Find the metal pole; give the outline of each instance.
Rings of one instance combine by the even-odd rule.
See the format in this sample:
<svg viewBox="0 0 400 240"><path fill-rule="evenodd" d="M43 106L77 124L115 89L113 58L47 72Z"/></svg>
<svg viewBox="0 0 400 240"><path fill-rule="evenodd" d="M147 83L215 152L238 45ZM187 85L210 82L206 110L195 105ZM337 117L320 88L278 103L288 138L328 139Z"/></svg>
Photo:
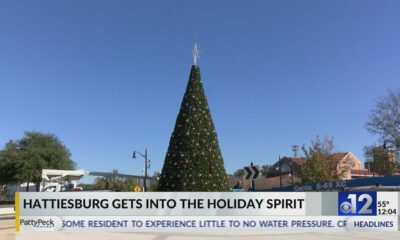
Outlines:
<svg viewBox="0 0 400 240"><path fill-rule="evenodd" d="M294 154L294 159L298 158L297 157L297 154L299 147L298 145L292 145L292 150ZM291 158L291 172L292 182L292 186L294 186L294 179L293 164L293 158Z"/></svg>
<svg viewBox="0 0 400 240"><path fill-rule="evenodd" d="M147 160L148 162L147 157L147 147L145 150L145 170L144 181L144 185L143 190L145 193L147 189L146 188L147 171L148 164Z"/></svg>
<svg viewBox="0 0 400 240"><path fill-rule="evenodd" d="M292 186L294 186L294 181L293 166L293 160L291 157L291 174Z"/></svg>
<svg viewBox="0 0 400 240"><path fill-rule="evenodd" d="M279 172L279 184L282 188L282 173L281 166L282 168L281 164L282 166L281 160L281 156L279 156L278 164Z"/></svg>
<svg viewBox="0 0 400 240"><path fill-rule="evenodd" d="M281 160L279 156L279 166L280 180L280 186L282 189L282 177L281 164Z"/></svg>
<svg viewBox="0 0 400 240"><path fill-rule="evenodd" d="M255 183L253 178L251 181L251 190L254 190L254 185ZM251 166L253 166L253 162L251 162Z"/></svg>

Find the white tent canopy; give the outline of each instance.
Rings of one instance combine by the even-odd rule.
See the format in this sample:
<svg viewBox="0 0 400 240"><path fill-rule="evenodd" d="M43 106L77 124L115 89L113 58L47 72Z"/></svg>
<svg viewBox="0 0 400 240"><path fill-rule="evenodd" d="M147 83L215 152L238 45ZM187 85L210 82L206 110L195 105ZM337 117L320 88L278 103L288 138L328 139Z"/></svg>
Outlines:
<svg viewBox="0 0 400 240"><path fill-rule="evenodd" d="M54 181L62 179L62 180L67 179L71 181L72 180L78 180L85 176L85 172L84 169L74 170L66 170L46 169L42 169L42 179L46 181Z"/></svg>

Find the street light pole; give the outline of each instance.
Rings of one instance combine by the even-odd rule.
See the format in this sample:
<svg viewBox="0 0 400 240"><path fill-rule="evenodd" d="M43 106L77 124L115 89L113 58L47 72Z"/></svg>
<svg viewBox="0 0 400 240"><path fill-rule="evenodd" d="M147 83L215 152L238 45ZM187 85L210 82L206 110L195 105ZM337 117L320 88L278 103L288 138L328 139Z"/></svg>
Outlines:
<svg viewBox="0 0 400 240"><path fill-rule="evenodd" d="M254 185L255 183L253 178L251 181L251 190L254 191ZM253 166L253 162L251 160L251 166Z"/></svg>
<svg viewBox="0 0 400 240"><path fill-rule="evenodd" d="M279 168L280 182L280 187L282 188L283 187L282 178L281 163L281 159L279 155Z"/></svg>
<svg viewBox="0 0 400 240"><path fill-rule="evenodd" d="M147 184L146 186L147 173L147 169L150 168L150 159L148 159L147 148L145 150L145 154L143 154L139 152L134 150L133 153L133 154L132 158L135 159L136 157L136 153L140 155L144 158L145 162L144 175L143 185L143 189L144 193L146 190Z"/></svg>
<svg viewBox="0 0 400 240"><path fill-rule="evenodd" d="M291 168L291 178L292 186L294 186L294 180L293 165L293 159L291 158L290 166Z"/></svg>
<svg viewBox="0 0 400 240"><path fill-rule="evenodd" d="M146 189L147 187L146 182L147 176L147 172L148 164L147 160L148 162L147 157L147 147L145 150L145 158L144 156L145 160L145 169L144 184L144 192L148 189Z"/></svg>
<svg viewBox="0 0 400 240"><path fill-rule="evenodd" d="M294 154L294 159L298 158L297 157L297 153L299 149L299 146L297 145L292 145L292 150ZM294 186L294 179L293 164L293 158L291 158L291 172L292 182L292 186Z"/></svg>

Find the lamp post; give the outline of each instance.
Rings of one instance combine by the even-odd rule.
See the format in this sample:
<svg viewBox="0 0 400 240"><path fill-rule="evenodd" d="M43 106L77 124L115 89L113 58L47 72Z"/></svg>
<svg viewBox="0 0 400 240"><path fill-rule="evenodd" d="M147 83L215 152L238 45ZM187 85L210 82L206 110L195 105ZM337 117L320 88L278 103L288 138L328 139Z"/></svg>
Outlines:
<svg viewBox="0 0 400 240"><path fill-rule="evenodd" d="M144 158L145 162L144 175L143 186L143 190L145 193L146 189L146 185L147 173L147 169L150 168L150 159L148 159L147 151L147 147L145 150L145 154L143 154L139 152L134 150L133 153L132 158L135 159L136 159L136 154L138 154Z"/></svg>
<svg viewBox="0 0 400 240"><path fill-rule="evenodd" d="M290 167L291 173L290 171L291 177L291 181L293 187L294 185L294 178L293 165L293 161L292 157L290 163Z"/></svg>
<svg viewBox="0 0 400 240"><path fill-rule="evenodd" d="M252 179L251 182L251 190L254 191L254 179ZM251 166L253 166L253 162L251 160Z"/></svg>
<svg viewBox="0 0 400 240"><path fill-rule="evenodd" d="M294 159L298 158L297 157L297 153L299 149L299 146L295 144L296 145L292 145L292 150L294 154ZM292 186L294 186L294 179L293 164L293 158L291 158L291 163L290 161L291 167L291 172L292 182Z"/></svg>

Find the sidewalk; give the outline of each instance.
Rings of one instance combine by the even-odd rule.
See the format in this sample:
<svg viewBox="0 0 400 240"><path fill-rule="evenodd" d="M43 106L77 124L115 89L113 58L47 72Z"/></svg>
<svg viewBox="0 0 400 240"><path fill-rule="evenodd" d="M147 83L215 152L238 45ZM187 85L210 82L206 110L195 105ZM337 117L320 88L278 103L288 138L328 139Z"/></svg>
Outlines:
<svg viewBox="0 0 400 240"><path fill-rule="evenodd" d="M6 216L0 216L0 239L3 240L15 240L15 224L14 215L8 215Z"/></svg>
<svg viewBox="0 0 400 240"><path fill-rule="evenodd" d="M15 226L14 205L12 204L8 204L6 205L1 205L0 208L0 239L3 240L15 240Z"/></svg>
<svg viewBox="0 0 400 240"><path fill-rule="evenodd" d="M14 213L14 207L5 207L3 208L4 207L0 208L0 217L4 215L14 215L15 211Z"/></svg>

